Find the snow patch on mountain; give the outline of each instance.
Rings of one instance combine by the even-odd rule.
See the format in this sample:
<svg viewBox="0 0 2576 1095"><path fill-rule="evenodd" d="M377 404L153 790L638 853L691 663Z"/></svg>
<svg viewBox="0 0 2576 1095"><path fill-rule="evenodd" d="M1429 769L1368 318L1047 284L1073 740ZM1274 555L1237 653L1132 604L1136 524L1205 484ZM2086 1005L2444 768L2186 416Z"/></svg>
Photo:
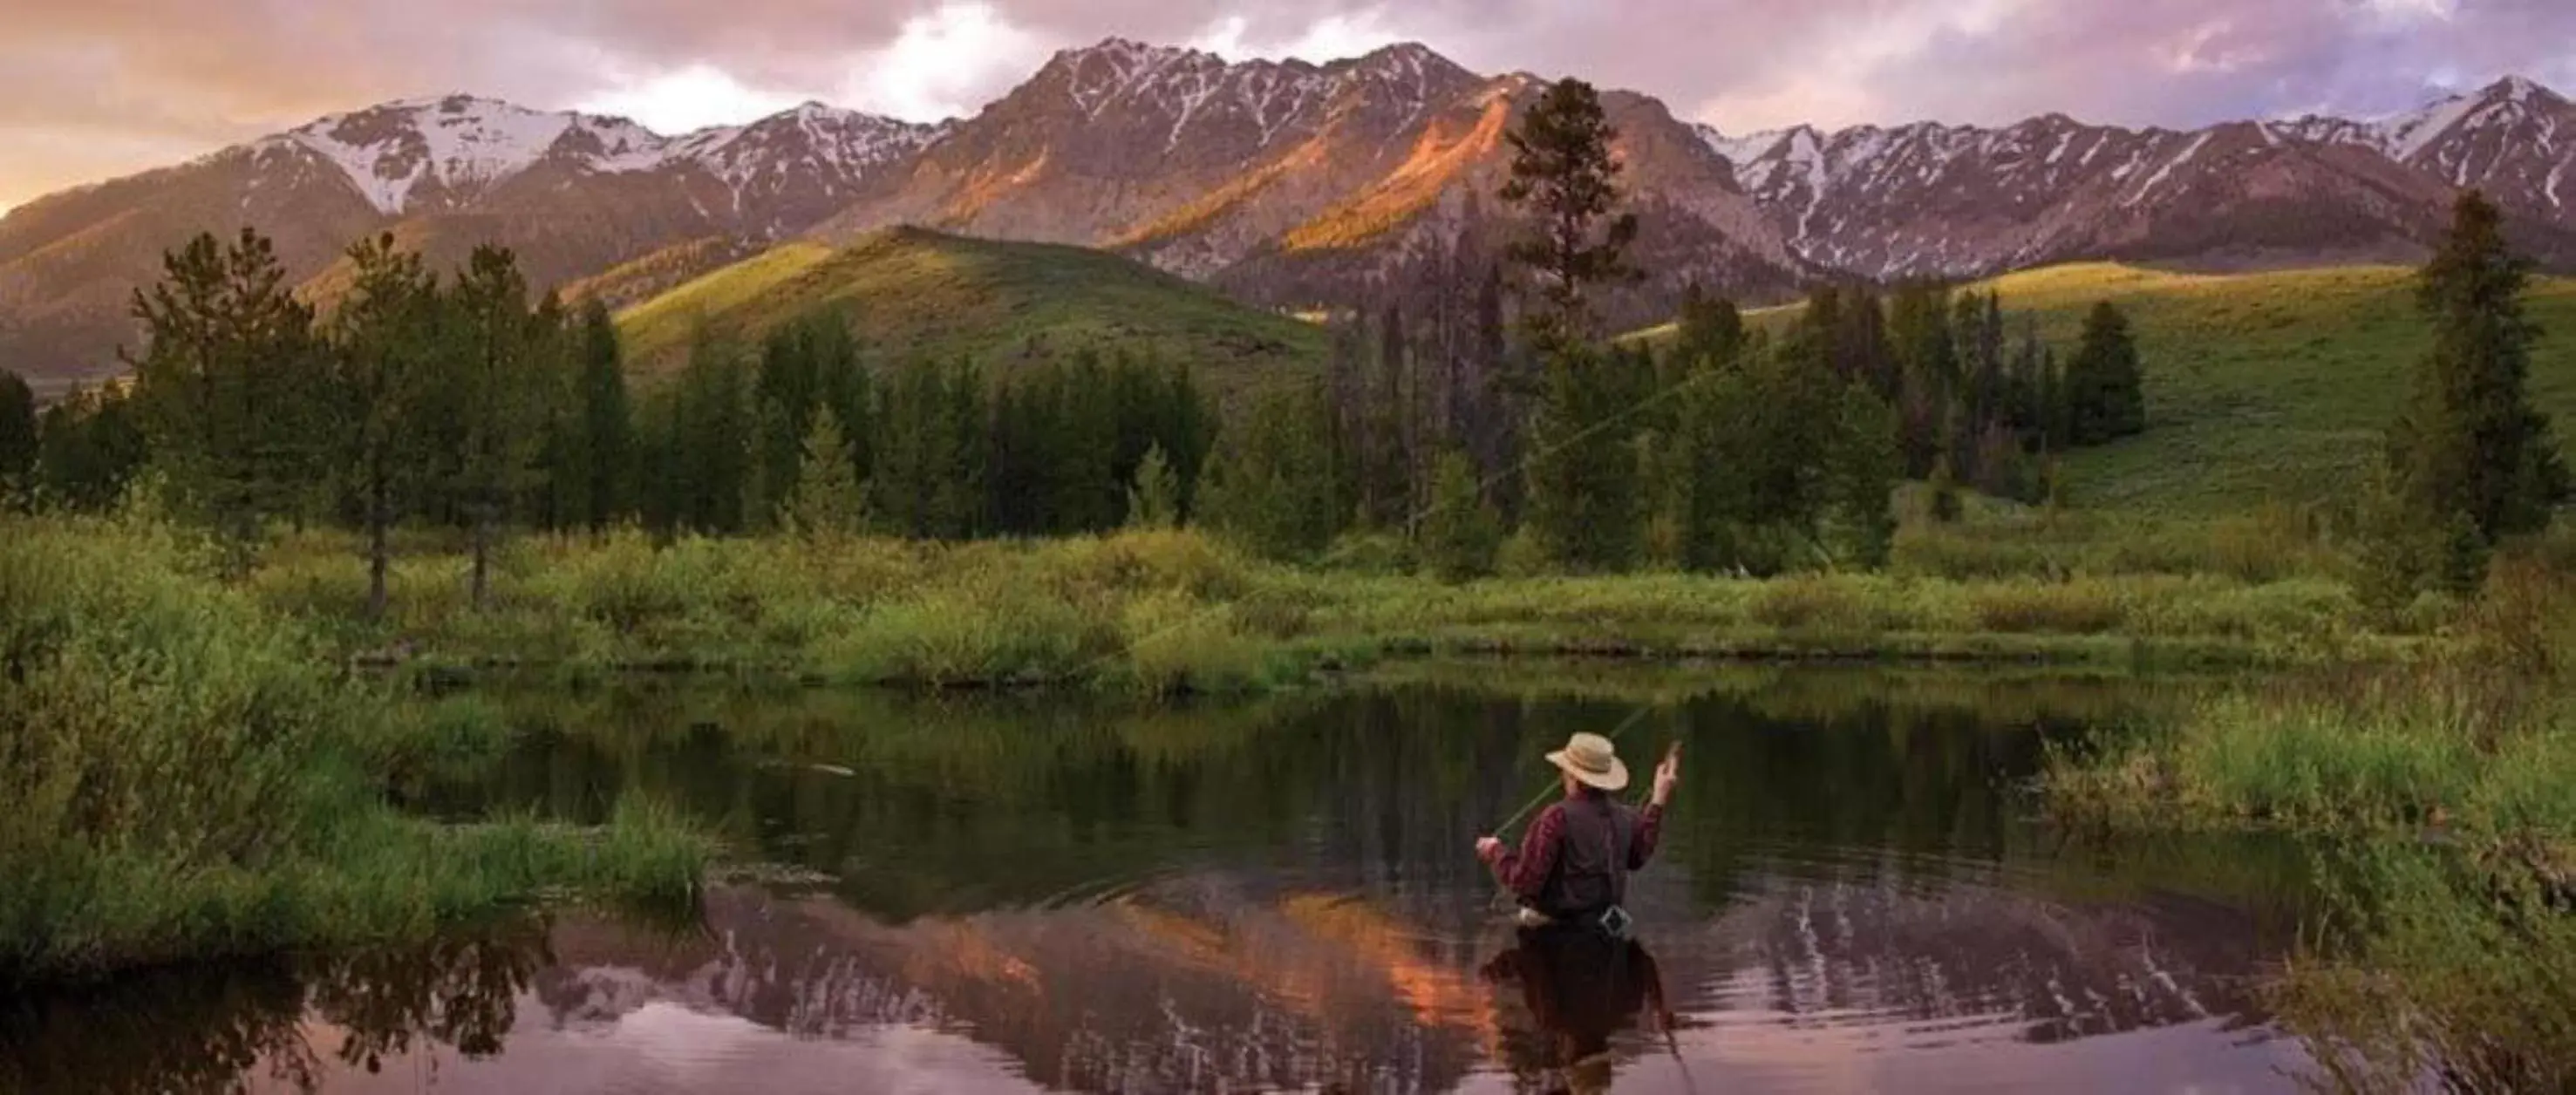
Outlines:
<svg viewBox="0 0 2576 1095"><path fill-rule="evenodd" d="M308 148L336 165L363 197L381 212L398 215L409 211L425 185L433 184L448 194L496 185L550 159L598 173L649 172L693 162L738 191L764 173L812 169L846 178L899 161L946 134L954 124L918 125L812 103L745 125L716 127L668 138L626 119L565 112L540 112L497 101L455 96L440 99L399 101L347 114L330 115L263 143Z"/></svg>
<svg viewBox="0 0 2576 1095"><path fill-rule="evenodd" d="M2215 130L2204 130L2178 155L2165 163L2145 181L2143 185L2124 199L2121 204L2125 208L2133 208L2153 192L2172 175L2174 171L2187 164L2201 152L2215 134Z"/></svg>
<svg viewBox="0 0 2576 1095"><path fill-rule="evenodd" d="M2479 97L2457 94L2418 110L2383 120L2366 130L2389 156L2401 162L2410 162L2483 104Z"/></svg>
<svg viewBox="0 0 2576 1095"><path fill-rule="evenodd" d="M1780 129L1759 131L1731 138L1710 125L1700 124L1693 127L1694 131L1710 148L1729 161L1738 173L1739 182L1744 182L1744 173L1782 141L1789 131Z"/></svg>
<svg viewBox="0 0 2576 1095"><path fill-rule="evenodd" d="M376 208L392 214L404 211L423 182L435 182L450 189L497 182L534 164L580 120L575 114L535 112L497 101L453 96L441 99L401 101L350 114L328 116L288 134L287 138L333 160Z"/></svg>
<svg viewBox="0 0 2576 1095"><path fill-rule="evenodd" d="M1114 37L1089 48L1060 51L1048 64L1056 88L1084 118L1097 119L1122 111L1129 120L1165 121L1164 147L1176 150L1194 127L1225 122L1249 123L1264 148L1286 133L1321 123L1324 113L1359 89L1367 102L1405 111L1399 130L1475 76L1437 53L1417 44L1392 45L1361 56L1318 65L1303 60L1230 62L1204 50L1153 46Z"/></svg>
<svg viewBox="0 0 2576 1095"><path fill-rule="evenodd" d="M1104 107L1135 92L1165 70L1194 61L1204 61L1222 69L1222 63L1213 55L1186 48L1157 46L1114 37L1088 49L1058 53L1058 61L1070 65L1071 73L1065 90L1085 116L1097 116Z"/></svg>

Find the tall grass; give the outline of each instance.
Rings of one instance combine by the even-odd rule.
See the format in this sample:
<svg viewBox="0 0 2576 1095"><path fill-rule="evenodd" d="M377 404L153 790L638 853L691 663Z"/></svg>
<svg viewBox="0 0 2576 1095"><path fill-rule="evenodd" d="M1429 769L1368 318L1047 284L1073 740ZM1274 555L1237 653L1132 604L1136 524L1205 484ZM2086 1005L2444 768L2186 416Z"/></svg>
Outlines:
<svg viewBox="0 0 2576 1095"><path fill-rule="evenodd" d="M414 719L393 719L387 689L337 677L307 634L213 577L207 552L150 521L0 518L0 797L0 981L89 974L167 961L418 935L444 923L554 891L651 898L687 891L707 850L671 816L638 809L598 832L578 832L522 820L463 829L403 817L385 803L390 783L469 761L499 741L484 710L446 704Z"/></svg>
<svg viewBox="0 0 2576 1095"><path fill-rule="evenodd" d="M286 541L248 581L255 598L287 614L313 618L344 652L420 656L436 662L555 666L578 672L643 668L738 669L839 681L932 686L1073 682L1154 693L1255 688L1297 677L1308 666L1395 651L1526 651L1660 656L1816 656L2172 663L2291 664L2383 653L2392 645L2330 568L2291 556L2235 574L2109 564L2052 570L1962 563L1902 566L1890 574L1809 573L1769 579L1653 573L1577 578L1541 574L1452 585L1373 562L1355 569L1294 567L1254 559L1193 531L1135 532L1044 541L928 544L886 540L654 539L628 530L601 537L528 537L504 555L493 605L477 611L463 595L463 561L438 547L410 552L394 567L394 611L374 625L360 621L365 579L346 536L320 533ZM2086 551L2109 553L2118 530L2093 529Z"/></svg>
<svg viewBox="0 0 2576 1095"><path fill-rule="evenodd" d="M2405 665L2345 669L2313 681L2212 698L2167 733L2135 739L2095 753L2054 757L2046 782L2057 808L2133 828L2254 823L2330 836L2340 915L2275 991L2283 1020L2309 1040L2324 1083L2346 1090L2412 1092L2432 1081L2466 1091L2564 1090L2576 1081L2576 922L2565 910L2576 896L2576 587L2564 538L2516 547L2499 557L2477 599L2454 617L2447 640Z"/></svg>

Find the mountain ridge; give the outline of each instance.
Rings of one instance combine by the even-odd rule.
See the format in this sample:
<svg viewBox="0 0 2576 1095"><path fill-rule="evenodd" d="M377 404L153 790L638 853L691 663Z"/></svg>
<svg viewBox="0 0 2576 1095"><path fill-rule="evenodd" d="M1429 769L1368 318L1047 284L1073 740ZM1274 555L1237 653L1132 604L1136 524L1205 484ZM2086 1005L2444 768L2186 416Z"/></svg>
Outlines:
<svg viewBox="0 0 2576 1095"><path fill-rule="evenodd" d="M1497 260L1511 217L1491 196L1509 169L1502 133L1545 85L1531 73L1477 74L1416 42L1331 61L1247 60L1116 37L1053 54L1029 78L970 117L914 124L810 102L749 122L666 136L614 115L539 110L462 94L399 100L323 118L167 168L47 195L0 215L0 364L40 375L97 375L133 335L125 297L157 274L159 254L196 231L255 226L275 237L291 274L324 300L346 279L338 255L356 237L389 231L445 266L482 241L513 246L536 284L646 288L715 260L798 239L839 245L897 225L1112 250L1274 308L1383 303L1447 293ZM2187 130L2096 125L2054 111L2007 125L1796 126L1740 136L1678 117L1650 94L1604 89L1632 202L1646 225L1636 257L1656 276L1605 303L1613 323L1655 318L1694 280L1746 300L1777 299L1823 279L1965 278L2079 258L2239 267L2419 257L2438 232L2455 187L2485 187L2506 207L2519 244L2556 268L2576 261L2576 104L2518 75L2381 118L2247 119Z"/></svg>

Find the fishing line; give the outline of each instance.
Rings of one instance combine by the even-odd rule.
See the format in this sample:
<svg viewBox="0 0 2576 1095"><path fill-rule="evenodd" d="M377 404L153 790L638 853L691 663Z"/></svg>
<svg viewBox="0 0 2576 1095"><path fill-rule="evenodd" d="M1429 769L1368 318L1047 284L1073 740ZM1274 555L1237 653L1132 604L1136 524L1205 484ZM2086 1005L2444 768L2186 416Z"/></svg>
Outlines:
<svg viewBox="0 0 2576 1095"><path fill-rule="evenodd" d="M1553 795L1561 793L1561 785L1551 784L1542 789L1522 807L1493 830L1493 835L1498 837L1525 818ZM1604 737L1614 742L1629 729L1643 721L1644 717L1655 709L1650 705L1645 705L1637 708Z"/></svg>

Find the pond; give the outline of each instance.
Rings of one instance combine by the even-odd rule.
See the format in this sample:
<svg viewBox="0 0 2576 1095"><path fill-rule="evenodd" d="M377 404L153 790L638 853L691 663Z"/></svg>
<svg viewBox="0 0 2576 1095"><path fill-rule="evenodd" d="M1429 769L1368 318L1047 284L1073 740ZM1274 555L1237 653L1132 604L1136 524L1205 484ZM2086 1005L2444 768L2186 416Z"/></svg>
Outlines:
<svg viewBox="0 0 2576 1095"><path fill-rule="evenodd" d="M10 1005L0 1017L0 1081L39 1091L609 1092L1760 1091L2265 1091L2290 1089L2303 1052L2267 1024L2254 990L2292 945L2308 907L2299 848L2250 838L2104 844L2043 825L2025 788L2048 747L2171 703L2190 683L1808 669L1622 675L1493 662L1249 703L1144 706L1047 694L921 699L874 693L742 691L641 681L588 691L500 690L499 699L531 733L506 766L481 781L410 789L414 807L464 819L503 809L589 819L637 792L674 802L728 836L740 861L686 918L570 913L508 918L421 948L175 971ZM1551 782L1538 757L1576 730L1609 731L1640 770L1672 740L1685 742L1685 771L1656 862L1632 881L1633 948L1574 949L1524 942L1471 844Z"/></svg>

